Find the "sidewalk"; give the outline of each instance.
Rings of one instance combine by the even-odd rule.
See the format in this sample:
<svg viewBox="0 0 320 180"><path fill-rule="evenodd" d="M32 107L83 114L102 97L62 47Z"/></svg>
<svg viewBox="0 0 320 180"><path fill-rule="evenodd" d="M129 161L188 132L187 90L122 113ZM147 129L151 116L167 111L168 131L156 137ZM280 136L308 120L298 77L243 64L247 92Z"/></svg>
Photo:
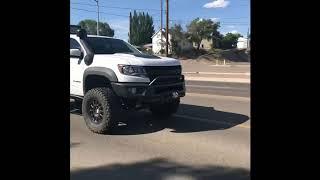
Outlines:
<svg viewBox="0 0 320 180"><path fill-rule="evenodd" d="M250 83L250 64L228 65L215 65L208 63L204 62L190 61L181 61L183 73L185 75L185 79L187 80L200 81L204 81L225 82L246 83Z"/></svg>
<svg viewBox="0 0 320 180"><path fill-rule="evenodd" d="M228 73L246 73L250 72L250 63L235 63L228 65L215 65L214 63L210 63L205 61L187 60L181 60L180 63L181 61L182 68L184 72L209 72Z"/></svg>
<svg viewBox="0 0 320 180"><path fill-rule="evenodd" d="M246 83L250 84L250 75L244 75L246 74L241 75L237 74L231 74L227 75L223 74L224 75L210 74L193 74L183 73L185 76L185 80L198 81L203 81L220 82L227 82L242 83Z"/></svg>

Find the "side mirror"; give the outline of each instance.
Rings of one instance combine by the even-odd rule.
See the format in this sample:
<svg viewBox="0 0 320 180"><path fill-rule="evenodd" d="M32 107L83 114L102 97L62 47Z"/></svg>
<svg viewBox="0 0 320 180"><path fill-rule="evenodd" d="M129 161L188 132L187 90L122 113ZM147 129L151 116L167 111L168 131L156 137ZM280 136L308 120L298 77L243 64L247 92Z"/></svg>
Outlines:
<svg viewBox="0 0 320 180"><path fill-rule="evenodd" d="M82 54L82 52L78 49L70 49L70 57L73 58L81 58Z"/></svg>

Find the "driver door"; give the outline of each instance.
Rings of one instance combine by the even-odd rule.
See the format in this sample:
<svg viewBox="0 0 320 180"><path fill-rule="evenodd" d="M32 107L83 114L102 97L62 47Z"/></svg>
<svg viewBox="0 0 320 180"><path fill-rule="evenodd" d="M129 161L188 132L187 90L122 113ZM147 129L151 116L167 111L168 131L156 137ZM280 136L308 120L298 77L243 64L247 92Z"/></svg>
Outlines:
<svg viewBox="0 0 320 180"><path fill-rule="evenodd" d="M82 80L83 82L82 75L82 67L83 69L81 62L82 59L75 57L70 57L70 94L75 95L82 96L83 94L82 89L83 91L82 84ZM81 49L81 46L78 41L73 38L70 38L70 49L78 49L83 52ZM81 58L83 58L82 56Z"/></svg>

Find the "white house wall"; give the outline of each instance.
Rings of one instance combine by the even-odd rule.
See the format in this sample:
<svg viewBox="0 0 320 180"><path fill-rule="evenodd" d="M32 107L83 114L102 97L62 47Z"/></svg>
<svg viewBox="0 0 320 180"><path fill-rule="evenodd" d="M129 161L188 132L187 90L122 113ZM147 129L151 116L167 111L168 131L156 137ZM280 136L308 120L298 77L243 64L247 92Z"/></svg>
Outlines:
<svg viewBox="0 0 320 180"><path fill-rule="evenodd" d="M161 49L161 43L160 45L161 39L161 35L159 30L158 32L154 37L153 35L152 42L152 49L153 53L158 54L159 54L159 53ZM165 45L166 39L164 34L162 37L164 43L163 48L164 49L165 49ZM171 46L169 46L169 54L171 54ZM169 33L168 37L169 35L169 43L171 39L171 36Z"/></svg>
<svg viewBox="0 0 320 180"><path fill-rule="evenodd" d="M239 49L243 49L247 48L247 41L249 41L245 38L240 37L238 40L237 44L237 48Z"/></svg>

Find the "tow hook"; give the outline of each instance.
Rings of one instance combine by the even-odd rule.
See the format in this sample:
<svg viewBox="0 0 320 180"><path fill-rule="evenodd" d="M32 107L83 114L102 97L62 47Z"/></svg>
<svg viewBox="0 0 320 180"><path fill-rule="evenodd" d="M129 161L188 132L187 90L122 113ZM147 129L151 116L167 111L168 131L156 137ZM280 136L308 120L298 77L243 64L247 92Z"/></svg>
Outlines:
<svg viewBox="0 0 320 180"><path fill-rule="evenodd" d="M177 92L173 92L172 95L173 98L175 99L179 97L179 93Z"/></svg>

